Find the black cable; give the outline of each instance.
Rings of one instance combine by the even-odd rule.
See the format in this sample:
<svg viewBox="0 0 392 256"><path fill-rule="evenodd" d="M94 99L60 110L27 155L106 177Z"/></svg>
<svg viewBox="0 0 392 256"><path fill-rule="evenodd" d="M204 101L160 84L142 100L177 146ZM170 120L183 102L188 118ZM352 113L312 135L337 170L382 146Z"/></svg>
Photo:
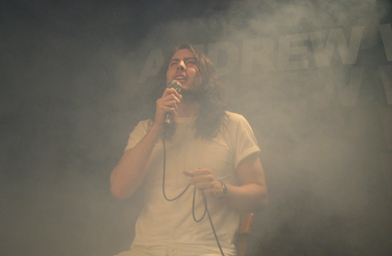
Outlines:
<svg viewBox="0 0 392 256"><path fill-rule="evenodd" d="M194 186L193 198L192 205L192 212L193 218L195 222L199 222L203 220L206 214L207 210L206 204L205 207L204 212L202 216L199 220L196 219L195 214L195 204L196 190L196 186ZM203 196L203 200L204 202L204 198ZM204 192L203 193L204 195Z"/></svg>
<svg viewBox="0 0 392 256"><path fill-rule="evenodd" d="M203 220L206 214L207 213L212 230L216 241L222 256L225 256L222 249L218 238L208 209L207 203L207 199L205 195L203 190L201 190L202 195L205 208L202 216L200 219L196 219L195 214L195 204L196 190L196 186L194 186L193 198L192 205L192 215L195 222L199 222ZM163 176L162 189L164 198L168 201L173 201L179 198L187 191L191 184L188 184L186 188L177 196L171 199L170 199L166 196L165 189L166 164L166 149L165 140L163 137L162 141L163 145Z"/></svg>
<svg viewBox="0 0 392 256"><path fill-rule="evenodd" d="M206 211L210 222L211 227L213 231L213 233L215 237L217 244L222 255L223 256L224 256L224 254L218 238L216 232L216 231L213 224L212 219L209 212L207 204L207 199L205 195L204 196L204 191L202 190L203 199L205 206Z"/></svg>
<svg viewBox="0 0 392 256"><path fill-rule="evenodd" d="M166 167L166 152L165 139L162 139L163 145L163 177L162 190L164 198L168 201L173 201L179 198L187 191L190 186L190 184L177 196L173 198L169 199L166 195L165 189L165 185Z"/></svg>

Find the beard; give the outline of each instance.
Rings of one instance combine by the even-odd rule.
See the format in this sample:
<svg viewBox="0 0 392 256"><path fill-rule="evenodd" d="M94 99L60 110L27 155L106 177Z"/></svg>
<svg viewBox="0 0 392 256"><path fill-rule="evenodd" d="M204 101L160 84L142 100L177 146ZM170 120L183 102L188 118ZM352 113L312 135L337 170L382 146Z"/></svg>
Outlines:
<svg viewBox="0 0 392 256"><path fill-rule="evenodd" d="M195 89L190 89L182 88L181 90L181 94L183 97L183 99L190 100L195 100L199 101L200 98L202 94L200 88L198 87Z"/></svg>

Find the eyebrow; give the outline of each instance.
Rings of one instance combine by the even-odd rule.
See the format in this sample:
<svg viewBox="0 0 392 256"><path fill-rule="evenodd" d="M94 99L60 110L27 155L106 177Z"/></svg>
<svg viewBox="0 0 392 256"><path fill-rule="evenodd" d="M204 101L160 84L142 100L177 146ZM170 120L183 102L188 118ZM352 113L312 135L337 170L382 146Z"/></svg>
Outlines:
<svg viewBox="0 0 392 256"><path fill-rule="evenodd" d="M194 57L185 57L184 60L184 62L188 60L192 60L190 59L196 60L196 58ZM181 60L177 58L175 59L170 59L169 63L173 62L174 61L179 61Z"/></svg>

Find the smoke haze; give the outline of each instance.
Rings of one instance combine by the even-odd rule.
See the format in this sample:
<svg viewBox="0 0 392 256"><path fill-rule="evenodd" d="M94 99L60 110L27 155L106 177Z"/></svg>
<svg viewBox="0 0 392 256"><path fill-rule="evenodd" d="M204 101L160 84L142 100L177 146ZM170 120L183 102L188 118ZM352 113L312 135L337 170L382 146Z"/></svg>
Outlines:
<svg viewBox="0 0 392 256"><path fill-rule="evenodd" d="M387 81L392 59L388 54L392 45L386 44L391 26L391 1L376 0L212 1L119 1L26 1L20 0L0 2L0 49L0 115L1 119L0 174L0 213L2 217L0 241L1 255L112 255L128 249L133 235L133 226L142 202L138 195L126 201L116 201L109 192L109 174L122 155L129 134L151 104L159 53L166 57L174 46L187 41L200 45L214 61L223 81L230 110L244 115L249 121L257 137L262 151L261 158L270 192L270 206L256 215L248 255L390 255L392 231L391 204L392 160L392 113ZM147 69L149 56L154 59L151 67ZM327 42L331 42L331 54Z"/></svg>

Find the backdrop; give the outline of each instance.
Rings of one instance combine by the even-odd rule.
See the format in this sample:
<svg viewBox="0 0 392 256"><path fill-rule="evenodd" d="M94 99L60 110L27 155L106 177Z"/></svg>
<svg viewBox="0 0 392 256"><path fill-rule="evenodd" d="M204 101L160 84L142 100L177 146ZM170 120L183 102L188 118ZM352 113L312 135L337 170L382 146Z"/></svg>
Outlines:
<svg viewBox="0 0 392 256"><path fill-rule="evenodd" d="M153 103L151 95L159 67L175 45L190 41L200 46L214 62L224 84L229 109L244 115L252 125L262 151L261 158L270 192L270 206L256 214L247 255L390 255L392 251L392 63L391 2L386 0L339 0L191 1L33 1L15 0L0 2L0 125L1 129L0 158L0 255L112 255L129 248L133 235L133 226L142 203L139 194L126 201L115 200L109 192L109 175L123 153L129 133Z"/></svg>

